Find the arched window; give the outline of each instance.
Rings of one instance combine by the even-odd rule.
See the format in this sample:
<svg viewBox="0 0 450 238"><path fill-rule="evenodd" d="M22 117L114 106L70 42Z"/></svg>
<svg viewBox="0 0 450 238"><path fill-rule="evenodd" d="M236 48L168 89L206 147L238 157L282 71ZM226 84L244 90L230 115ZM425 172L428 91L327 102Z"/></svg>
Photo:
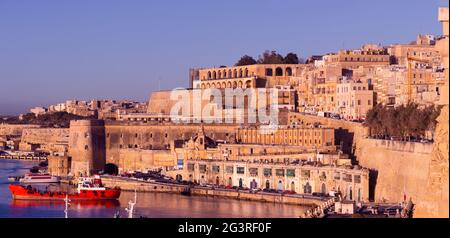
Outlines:
<svg viewBox="0 0 450 238"><path fill-rule="evenodd" d="M216 79L217 77L217 75L215 71L213 73L213 79Z"/></svg>
<svg viewBox="0 0 450 238"><path fill-rule="evenodd" d="M231 68L228 72L228 78L232 78L232 71Z"/></svg>
<svg viewBox="0 0 450 238"><path fill-rule="evenodd" d="M223 70L223 77L226 78L227 78L227 71L225 70Z"/></svg>
<svg viewBox="0 0 450 238"><path fill-rule="evenodd" d="M242 81L239 81L238 86L240 88L244 87L243 86L243 85Z"/></svg>
<svg viewBox="0 0 450 238"><path fill-rule="evenodd" d="M321 193L326 194L326 187L325 183L323 183L321 189Z"/></svg>
<svg viewBox="0 0 450 238"><path fill-rule="evenodd" d="M295 183L293 180L291 183L291 191L294 191L295 193Z"/></svg>
<svg viewBox="0 0 450 238"><path fill-rule="evenodd" d="M245 77L248 77L249 75L248 69L246 67L245 72Z"/></svg>
<svg viewBox="0 0 450 238"><path fill-rule="evenodd" d="M212 75L211 77L211 73L212 72L208 71L208 79L211 79Z"/></svg>
<svg viewBox="0 0 450 238"><path fill-rule="evenodd" d="M266 68L266 76L273 76L273 70L270 68Z"/></svg>
<svg viewBox="0 0 450 238"><path fill-rule="evenodd" d="M233 82L233 88L237 88L237 82Z"/></svg>
<svg viewBox="0 0 450 238"><path fill-rule="evenodd" d="M243 77L243 72L241 68L239 71L239 78Z"/></svg>
<svg viewBox="0 0 450 238"><path fill-rule="evenodd" d="M275 71L276 76L283 76L283 72L282 68L278 67L277 69L276 67L276 73Z"/></svg>
<svg viewBox="0 0 450 238"><path fill-rule="evenodd" d="M270 189L270 181L268 180L266 180L265 188L268 189Z"/></svg>
<svg viewBox="0 0 450 238"><path fill-rule="evenodd" d="M219 79L222 78L222 72L220 70L218 73L218 77Z"/></svg>
<svg viewBox="0 0 450 238"><path fill-rule="evenodd" d="M278 181L278 185L277 189L279 190L283 190L283 184L281 180Z"/></svg>
<svg viewBox="0 0 450 238"><path fill-rule="evenodd" d="M310 182L307 182L304 187L304 193L307 194L311 194L312 192L312 188L310 184L308 183Z"/></svg>
<svg viewBox="0 0 450 238"><path fill-rule="evenodd" d="M251 86L251 81L249 80L247 81L246 82L246 88L251 88L252 84Z"/></svg>
<svg viewBox="0 0 450 238"><path fill-rule="evenodd" d="M288 67L286 69L286 76L292 76L292 68Z"/></svg>
<svg viewBox="0 0 450 238"><path fill-rule="evenodd" d="M235 69L233 73L233 78L237 78L238 74L237 70Z"/></svg>

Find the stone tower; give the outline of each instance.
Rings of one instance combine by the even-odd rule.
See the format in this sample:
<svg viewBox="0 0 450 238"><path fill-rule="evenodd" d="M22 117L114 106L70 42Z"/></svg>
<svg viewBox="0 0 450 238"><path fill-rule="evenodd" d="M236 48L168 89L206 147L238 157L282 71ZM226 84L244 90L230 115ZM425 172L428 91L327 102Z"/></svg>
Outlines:
<svg viewBox="0 0 450 238"><path fill-rule="evenodd" d="M69 154L72 158L71 167L71 174L75 176L81 176L90 175L104 169L105 161L105 128L104 121L100 120L75 120L70 122L69 137Z"/></svg>

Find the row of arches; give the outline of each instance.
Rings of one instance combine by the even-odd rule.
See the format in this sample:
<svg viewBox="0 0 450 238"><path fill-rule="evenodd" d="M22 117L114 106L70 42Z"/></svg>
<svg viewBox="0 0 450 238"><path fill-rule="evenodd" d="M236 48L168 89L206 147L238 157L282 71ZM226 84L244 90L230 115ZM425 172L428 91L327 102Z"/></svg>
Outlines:
<svg viewBox="0 0 450 238"><path fill-rule="evenodd" d="M239 69L230 70L232 69L225 69L212 71L208 71L207 75L207 79L219 79L238 78L248 77L250 76L249 71L246 67L245 69L240 68L242 69L237 70ZM254 76L254 73L252 73L252 76Z"/></svg>
<svg viewBox="0 0 450 238"><path fill-rule="evenodd" d="M352 200L361 201L362 197L361 196L361 189L357 189L357 195L354 194L352 186L349 186L346 190L344 194L343 194L346 199ZM264 186L265 189L285 190L284 184L282 180L279 180L275 186L271 186L270 180L266 180ZM308 181L300 189L301 193L308 194L313 194L312 187ZM328 192L325 182L320 185L320 193L327 194ZM254 179L249 184L251 189L255 189L258 188L258 182ZM291 181L288 189L291 191L296 192L295 182ZM238 187L241 188L245 187L243 178L239 178L238 183ZM228 177L227 186L234 186L233 182L232 177ZM215 185L221 185L219 176L216 176L215 181ZM182 181L182 176L178 174L176 177L176 181ZM339 186L338 188L338 192L342 192ZM189 175L190 179L192 179L192 175ZM204 176L201 177L204 179Z"/></svg>
<svg viewBox="0 0 450 238"><path fill-rule="evenodd" d="M219 88L217 89L226 88L252 88L252 81L250 80L242 81L244 80L237 80L239 81L218 82L214 83L216 82L208 83L210 82L204 83L200 83L202 84L197 85L197 88L205 89L212 88Z"/></svg>
<svg viewBox="0 0 450 238"><path fill-rule="evenodd" d="M266 68L265 73L266 76L293 76L293 72L291 67L287 67L284 69L280 67L276 67L275 70L271 68Z"/></svg>

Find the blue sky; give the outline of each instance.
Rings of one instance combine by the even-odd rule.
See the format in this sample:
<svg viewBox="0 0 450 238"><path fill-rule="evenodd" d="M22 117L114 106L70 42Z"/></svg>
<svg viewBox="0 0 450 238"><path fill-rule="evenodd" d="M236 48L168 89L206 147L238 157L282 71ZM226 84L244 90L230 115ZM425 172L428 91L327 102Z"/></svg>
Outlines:
<svg viewBox="0 0 450 238"><path fill-rule="evenodd" d="M98 98L146 100L151 91L188 86L188 68L193 67L204 67L234 64L239 57L246 54L256 57L265 50L276 50L283 54L294 52L303 58L316 54L323 54L345 48L356 48L365 43L405 43L414 40L417 34L441 34L442 28L437 19L438 6L448 6L448 2L441 0L344 0L340 1L320 0L230 0L226 1L194 0L189 1L175 0L154 1L96 0L59 1L42 0L38 1L0 0L0 115L24 113L34 106L42 106L71 99L87 99Z"/></svg>

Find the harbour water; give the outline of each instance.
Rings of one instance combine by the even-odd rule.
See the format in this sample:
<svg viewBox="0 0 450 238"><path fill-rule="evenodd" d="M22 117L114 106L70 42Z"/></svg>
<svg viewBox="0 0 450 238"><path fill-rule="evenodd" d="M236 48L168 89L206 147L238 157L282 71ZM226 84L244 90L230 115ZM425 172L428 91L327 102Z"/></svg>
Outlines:
<svg viewBox="0 0 450 238"><path fill-rule="evenodd" d="M229 199L190 196L189 197L176 194L154 193L139 193L137 196L137 204L135 207L135 217L162 218L197 218L201 217L214 218L218 217L255 218L277 218L298 217L305 212L308 207L303 206L245 201L241 201ZM39 162L25 161L0 160L0 218L60 218L64 217L64 202L36 201L13 201L8 190L8 176L19 176L29 171L31 167L35 166ZM118 211L122 217L126 217L125 209L128 205L128 201L134 199L134 193L130 192L122 192L119 201L81 202L72 202L69 209L69 217L78 218L112 218Z"/></svg>

